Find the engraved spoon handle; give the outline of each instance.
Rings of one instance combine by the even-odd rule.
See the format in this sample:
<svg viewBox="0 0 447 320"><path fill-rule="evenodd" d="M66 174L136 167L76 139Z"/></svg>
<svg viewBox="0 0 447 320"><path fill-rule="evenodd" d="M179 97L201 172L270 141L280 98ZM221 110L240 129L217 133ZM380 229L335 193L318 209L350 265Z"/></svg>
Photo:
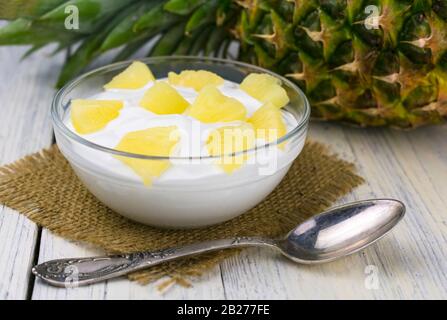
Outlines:
<svg viewBox="0 0 447 320"><path fill-rule="evenodd" d="M62 259L47 261L32 268L33 274L52 285L60 287L75 287L95 283L120 276L164 262L174 260L179 258L230 248L253 246L265 246L276 247L276 243L274 240L255 237L238 237L230 239L215 240L178 247L159 250L107 256L99 257L75 258Z"/></svg>

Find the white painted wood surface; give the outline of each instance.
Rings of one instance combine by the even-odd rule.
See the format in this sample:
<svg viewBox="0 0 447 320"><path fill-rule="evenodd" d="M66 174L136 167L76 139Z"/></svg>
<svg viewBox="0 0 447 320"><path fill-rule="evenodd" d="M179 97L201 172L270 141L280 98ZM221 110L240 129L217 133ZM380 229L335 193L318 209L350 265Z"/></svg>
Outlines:
<svg viewBox="0 0 447 320"><path fill-rule="evenodd" d="M331 149L345 159L354 162L367 183L339 202L376 197L395 197L404 201L409 206L406 217L391 234L366 250L342 260L319 266L298 266L263 249L249 249L237 257L230 258L198 281L190 289L175 287L162 294L156 290L156 284L143 286L121 279L78 289L59 289L48 286L30 276L32 262L71 256L87 256L100 252L62 239L43 229L39 238L38 228L31 222L14 211L0 206L0 299L258 299L410 299L447 299L447 126L430 127L408 132L383 129L357 129L331 124L311 123L310 138L332 145ZM51 98L55 91L51 88L63 57L47 59L45 50L19 64L19 58L24 49L0 47L0 163L7 163L51 144L52 137L48 114Z"/></svg>
<svg viewBox="0 0 447 320"><path fill-rule="evenodd" d="M50 70L59 67L60 58L42 64L42 56L31 57L26 63L19 64L20 57L25 51L24 49L0 48L0 163L5 164L46 147L52 143L52 131L49 116L49 104L54 93L51 87L47 85L42 86L43 83L54 83L56 74ZM34 223L10 209L0 205L0 299L23 299L27 297L30 277L29 270L34 258L35 245L37 240L38 230Z"/></svg>

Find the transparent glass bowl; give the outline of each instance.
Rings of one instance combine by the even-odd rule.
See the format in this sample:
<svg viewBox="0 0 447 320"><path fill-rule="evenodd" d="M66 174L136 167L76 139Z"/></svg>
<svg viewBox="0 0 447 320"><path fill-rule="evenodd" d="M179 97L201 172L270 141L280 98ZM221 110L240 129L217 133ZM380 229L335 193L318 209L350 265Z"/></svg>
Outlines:
<svg viewBox="0 0 447 320"><path fill-rule="evenodd" d="M298 87L288 80L262 68L239 62L214 58L174 56L151 58L140 60L148 65L157 79L166 77L169 71L179 72L186 69L193 70L203 69L213 72L228 80L240 83L248 73L268 73L280 79L290 98L290 104L284 108L298 121L296 127L287 134L276 141L239 153L251 159L259 158L264 160L249 161L239 170L230 175L224 174L210 177L183 180L173 183L159 183L155 180L152 186L146 186L140 181L131 176L113 170L105 165L108 159L118 155L124 157L152 160L184 161L183 165L198 166L208 164L219 157L167 158L122 152L90 142L69 129L63 122L69 117L71 99L87 98L102 91L103 85L126 68L131 62L122 62L106 66L90 72L72 81L59 91L54 98L51 113L58 147L87 189L109 208L130 219L149 225L170 228L187 228L200 227L222 222L240 215L259 203L279 184L302 149L304 145L310 113L310 106L304 94ZM284 142L286 146L277 157L265 157L271 150L278 150L277 145Z"/></svg>

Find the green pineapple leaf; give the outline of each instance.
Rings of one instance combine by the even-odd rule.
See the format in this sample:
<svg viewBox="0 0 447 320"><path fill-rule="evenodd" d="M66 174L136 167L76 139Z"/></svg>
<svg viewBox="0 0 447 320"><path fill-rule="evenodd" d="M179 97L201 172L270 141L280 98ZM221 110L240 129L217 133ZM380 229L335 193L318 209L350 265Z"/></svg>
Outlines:
<svg viewBox="0 0 447 320"><path fill-rule="evenodd" d="M66 29L65 24L68 15L67 10L68 6L76 7L78 11L79 23L79 30L74 29L73 32L76 32L90 34L100 25L109 19L114 16L124 8L126 8L135 0L71 0L64 3L41 16L38 20L46 23L46 24L59 29Z"/></svg>
<svg viewBox="0 0 447 320"><path fill-rule="evenodd" d="M161 30L167 29L177 22L181 21L181 18L177 15L164 11L163 7L163 3L159 3L147 12L136 21L133 28L134 32L140 32L144 30L158 30L163 29Z"/></svg>
<svg viewBox="0 0 447 320"><path fill-rule="evenodd" d="M184 30L185 25L183 23L175 26L170 29L166 32L152 49L149 54L151 56L159 56L168 55L172 54L178 45L181 40L185 35Z"/></svg>
<svg viewBox="0 0 447 320"><path fill-rule="evenodd" d="M68 0L0 0L0 19L10 20L14 20L18 18L37 18L49 11L55 8Z"/></svg>
<svg viewBox="0 0 447 320"><path fill-rule="evenodd" d="M35 21L25 18L19 18L0 28L0 45L37 45L46 44L54 42L69 42L77 38L77 35L63 30L57 30L37 21Z"/></svg>
<svg viewBox="0 0 447 320"><path fill-rule="evenodd" d="M216 12L218 5L218 0L210 0L195 10L192 14L187 23L185 30L186 33L189 34L193 31L202 27L208 24L215 22L216 18Z"/></svg>
<svg viewBox="0 0 447 320"><path fill-rule="evenodd" d="M182 15L188 15L196 8L202 4L207 0L170 0L168 1L167 1L163 8L167 11L175 14Z"/></svg>
<svg viewBox="0 0 447 320"><path fill-rule="evenodd" d="M57 51L77 46L77 50L69 54L58 83L59 86L76 76L92 63L94 59L114 48L122 48L115 56L115 61L126 59L147 46L154 45L149 55L165 55L178 54L228 56L229 45L237 41L240 45L237 58L283 74L297 84L311 100L313 115L321 119L345 121L363 126L389 125L408 128L430 123L439 123L447 120L447 0L400 0L347 1L241 0L0 0L0 19L11 20L8 25L0 27L0 45L30 45L25 57L51 42L58 45ZM65 22L70 13L69 4L79 9L79 30L67 30ZM370 5L376 6L379 16L377 29L366 23L373 11L364 11Z"/></svg>
<svg viewBox="0 0 447 320"><path fill-rule="evenodd" d="M149 2L145 1L134 4L128 15L117 25L113 29L108 35L104 41L102 45L100 50L104 52L111 49L116 48L133 41L138 37L141 37L144 32L134 32L134 26L135 22L150 9L154 8L155 4L154 2Z"/></svg>

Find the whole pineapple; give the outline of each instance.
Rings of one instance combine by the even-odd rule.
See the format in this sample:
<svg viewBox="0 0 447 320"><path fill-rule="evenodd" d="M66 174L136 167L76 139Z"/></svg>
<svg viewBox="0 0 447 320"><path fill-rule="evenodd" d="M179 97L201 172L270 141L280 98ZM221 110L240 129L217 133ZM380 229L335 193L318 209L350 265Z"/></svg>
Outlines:
<svg viewBox="0 0 447 320"><path fill-rule="evenodd" d="M79 47L70 54L59 81L59 86L79 73L98 56L111 49L122 47L115 60L126 59L156 36L160 37L147 55L200 54L225 55L230 45L235 39L240 42L240 59L265 67L282 74L294 81L305 91L312 105L313 117L328 120L339 120L363 126L377 126L386 125L408 128L430 123L442 123L447 117L447 0L175 0L46 0L10 1L0 0L0 18L14 20L0 31L0 44L33 44L31 52L51 42L58 42L61 50L80 42ZM67 6L75 6L79 12L79 29L66 30Z"/></svg>

